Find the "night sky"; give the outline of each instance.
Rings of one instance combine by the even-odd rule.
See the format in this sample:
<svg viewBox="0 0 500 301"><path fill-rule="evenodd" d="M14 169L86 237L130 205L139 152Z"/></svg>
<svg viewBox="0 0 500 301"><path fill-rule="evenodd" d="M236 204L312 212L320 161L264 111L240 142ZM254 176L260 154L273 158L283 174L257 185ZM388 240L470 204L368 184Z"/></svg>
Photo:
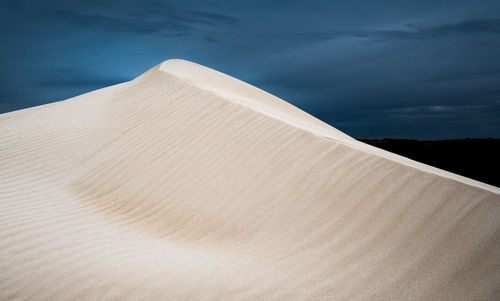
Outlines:
<svg viewBox="0 0 500 301"><path fill-rule="evenodd" d="M196 62L236 77L280 97L350 135L359 138L379 138L383 137L433 139L477 137L500 137L500 0L488 0L338 1L136 1L121 0L104 1L0 1L0 65L0 113L7 112L64 99L107 86L130 80L168 58L180 58Z"/></svg>

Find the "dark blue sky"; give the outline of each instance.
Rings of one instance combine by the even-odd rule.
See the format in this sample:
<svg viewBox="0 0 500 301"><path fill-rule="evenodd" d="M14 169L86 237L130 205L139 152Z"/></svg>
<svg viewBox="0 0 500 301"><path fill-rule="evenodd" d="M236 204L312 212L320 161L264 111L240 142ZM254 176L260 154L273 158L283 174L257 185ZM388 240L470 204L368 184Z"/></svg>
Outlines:
<svg viewBox="0 0 500 301"><path fill-rule="evenodd" d="M133 1L126 0L62 1L0 1L1 41L0 46L0 113L60 100L103 87L132 79L157 64L169 58L182 58L208 66L248 82L282 98L352 136L362 138L384 137L437 139L475 137L500 137L500 1L496 0L431 0L397 1L393 0L309 1Z"/></svg>

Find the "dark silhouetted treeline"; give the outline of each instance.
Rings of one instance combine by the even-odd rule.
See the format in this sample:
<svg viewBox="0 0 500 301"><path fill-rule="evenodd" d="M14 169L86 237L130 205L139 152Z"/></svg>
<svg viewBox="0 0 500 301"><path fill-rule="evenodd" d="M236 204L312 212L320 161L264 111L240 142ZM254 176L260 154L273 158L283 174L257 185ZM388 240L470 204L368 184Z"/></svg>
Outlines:
<svg viewBox="0 0 500 301"><path fill-rule="evenodd" d="M427 164L495 186L500 187L500 139L471 139L449 140L420 140L392 139L387 138L383 139L358 139L366 143L412 159Z"/></svg>

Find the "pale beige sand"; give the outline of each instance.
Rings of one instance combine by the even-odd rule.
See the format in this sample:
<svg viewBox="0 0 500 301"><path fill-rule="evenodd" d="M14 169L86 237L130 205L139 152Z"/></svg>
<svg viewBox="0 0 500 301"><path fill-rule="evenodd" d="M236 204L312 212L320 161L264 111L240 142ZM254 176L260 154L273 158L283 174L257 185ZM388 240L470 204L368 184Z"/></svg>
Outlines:
<svg viewBox="0 0 500 301"><path fill-rule="evenodd" d="M130 82L96 91L61 102L0 115L0 300L455 300L500 300L500 189L430 167L361 143L279 99L233 78L190 62L169 60Z"/></svg>

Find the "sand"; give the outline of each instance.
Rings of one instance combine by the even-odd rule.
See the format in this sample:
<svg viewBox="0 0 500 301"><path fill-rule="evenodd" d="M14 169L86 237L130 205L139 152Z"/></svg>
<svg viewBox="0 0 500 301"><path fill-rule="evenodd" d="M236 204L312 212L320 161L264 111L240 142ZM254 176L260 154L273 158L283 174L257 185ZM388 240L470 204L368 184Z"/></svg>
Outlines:
<svg viewBox="0 0 500 301"><path fill-rule="evenodd" d="M219 72L183 60L168 60L132 81L92 92L64 101L0 115L0 300L500 300L500 189L428 166L370 146L356 140L272 95Z"/></svg>

